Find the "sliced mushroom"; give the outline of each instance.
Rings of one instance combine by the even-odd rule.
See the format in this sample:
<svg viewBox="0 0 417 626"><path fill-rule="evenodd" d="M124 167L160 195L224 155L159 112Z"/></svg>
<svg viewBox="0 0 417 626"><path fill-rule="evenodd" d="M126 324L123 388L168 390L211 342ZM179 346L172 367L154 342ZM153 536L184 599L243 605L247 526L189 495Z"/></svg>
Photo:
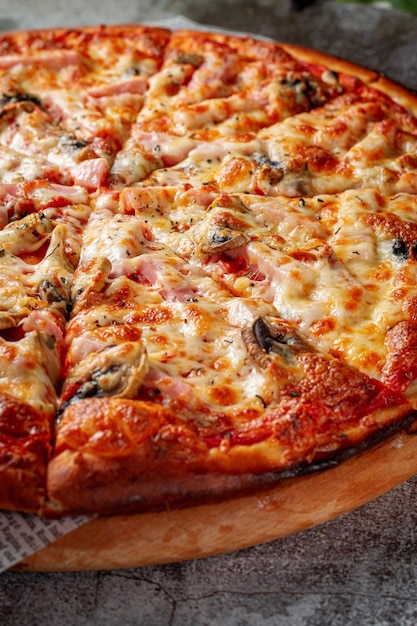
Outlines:
<svg viewBox="0 0 417 626"><path fill-rule="evenodd" d="M19 239L18 243L20 251L28 246L40 246L48 235L53 231L54 225L52 221L42 213L31 213L23 218L8 225L2 230L0 237L0 244L6 247L11 238L11 231L19 231Z"/></svg>
<svg viewBox="0 0 417 626"><path fill-rule="evenodd" d="M322 72L320 79L327 84L334 86L339 85L339 77L338 73L332 70L326 70Z"/></svg>
<svg viewBox="0 0 417 626"><path fill-rule="evenodd" d="M91 397L105 397L109 396L134 399L147 373L149 368L146 350L140 341L111 345L98 352L90 354L72 370L66 382L66 388L73 386L77 387L77 392L62 406L61 411L69 404L75 401Z"/></svg>
<svg viewBox="0 0 417 626"><path fill-rule="evenodd" d="M416 260L417 256L417 241L410 243L399 237L396 237L392 244L392 253L396 260L404 262L409 259Z"/></svg>
<svg viewBox="0 0 417 626"><path fill-rule="evenodd" d="M318 80L307 74L294 72L289 74L281 79L281 95L286 99L295 100L298 105L304 106L308 106L309 109L317 107L325 103L327 94Z"/></svg>
<svg viewBox="0 0 417 626"><path fill-rule="evenodd" d="M39 294L42 300L46 301L50 304L55 303L60 303L66 301L65 297L57 285L53 284L50 280L43 280L39 286Z"/></svg>
<svg viewBox="0 0 417 626"><path fill-rule="evenodd" d="M37 97L29 94L21 93L16 92L12 94L4 94L0 99L0 120L5 120L10 118L10 116L16 116L21 111L31 113L36 107L41 108L41 102Z"/></svg>
<svg viewBox="0 0 417 626"><path fill-rule="evenodd" d="M42 300L65 310L69 301L72 281L73 269L69 262L65 253L65 246L66 230L64 226L60 224L54 228L45 258L38 265L36 270L33 275L32 283L37 290L39 296Z"/></svg>
<svg viewBox="0 0 417 626"><path fill-rule="evenodd" d="M249 355L262 369L267 369L271 363L271 353L275 353L288 365L292 365L296 364L296 353L303 351L313 352L312 347L301 337L296 329L289 323L277 318L258 317L253 324L242 329L242 337Z"/></svg>
<svg viewBox="0 0 417 626"><path fill-rule="evenodd" d="M59 144L65 149L72 151L80 151L84 149L88 146L88 142L86 140L78 139L72 134L68 133L69 134L64 134L60 136L59 140Z"/></svg>
<svg viewBox="0 0 417 626"><path fill-rule="evenodd" d="M39 107L41 106L40 100L35 96L31 94L17 91L13 93L3 93L0 99L0 108L5 108L6 106L15 105L21 103L30 103Z"/></svg>
<svg viewBox="0 0 417 626"><path fill-rule="evenodd" d="M250 240L250 236L244 232L231 229L227 227L222 227L218 226L210 230L207 242L201 245L200 249L205 254L214 254L237 248L246 245Z"/></svg>
<svg viewBox="0 0 417 626"><path fill-rule="evenodd" d="M204 61L204 57L198 54L192 53L180 52L173 62L180 64L186 64L191 65L196 68L200 67Z"/></svg>
<svg viewBox="0 0 417 626"><path fill-rule="evenodd" d="M258 153L254 153L253 157L255 161L259 166L260 167L265 167L265 166L271 169L275 169L282 170L284 169L284 165L279 161L275 160L271 160L269 157L264 154Z"/></svg>

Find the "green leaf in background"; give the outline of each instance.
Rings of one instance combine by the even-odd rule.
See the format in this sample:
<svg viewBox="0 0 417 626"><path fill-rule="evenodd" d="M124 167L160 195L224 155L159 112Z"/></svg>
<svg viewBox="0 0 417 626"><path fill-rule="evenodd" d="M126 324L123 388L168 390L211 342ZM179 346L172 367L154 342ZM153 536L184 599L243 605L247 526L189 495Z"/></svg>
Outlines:
<svg viewBox="0 0 417 626"><path fill-rule="evenodd" d="M356 2L369 4L373 3L379 5L383 7L391 8L400 9L412 12L417 14L417 0L363 0L338 0L344 2L348 1L352 1Z"/></svg>

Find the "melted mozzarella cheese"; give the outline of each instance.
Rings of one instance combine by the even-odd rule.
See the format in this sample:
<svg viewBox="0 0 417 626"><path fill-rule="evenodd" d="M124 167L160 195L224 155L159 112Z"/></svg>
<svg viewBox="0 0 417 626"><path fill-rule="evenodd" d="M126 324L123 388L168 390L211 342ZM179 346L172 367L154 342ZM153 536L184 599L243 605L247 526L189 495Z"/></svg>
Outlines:
<svg viewBox="0 0 417 626"><path fill-rule="evenodd" d="M277 315L274 307L262 300L246 299L237 300L213 281L202 269L192 265L161 244L147 241L138 244L141 222L137 217L116 215L108 219L91 220L84 237L82 260L93 259L99 250L105 251L113 264L106 281L103 297L96 292L95 305L79 308L69 325L67 335L68 346L67 367L75 367L91 353L102 349L106 344L102 329L119 324L123 329L137 329L146 348L149 365L149 372L143 384L145 389L160 389L164 403L176 405L184 397L188 407L216 410L231 411L239 404L240 409L251 408L257 411L261 408L260 397L272 402L271 390L276 388L268 371L260 371L249 357L242 339L242 327L253 323L259 315ZM74 290L85 283L81 264L75 277ZM114 334L111 332L109 341L115 342ZM82 336L87 336L88 342L83 345Z"/></svg>
<svg viewBox="0 0 417 626"><path fill-rule="evenodd" d="M2 285L2 295L0 306L2 312L3 328L12 327L21 322L33 311L54 307L64 320L68 303L73 271L79 257L81 238L81 230L87 221L90 210L86 204L71 204L71 200L86 200L85 193L74 189L64 198L65 187L39 185L34 188L35 192L31 200L32 208L45 207L43 211L34 211L23 218L12 222L0 231L0 281ZM28 211L29 197L25 195L25 210ZM21 210L17 205L16 212ZM8 197L6 189L6 203Z"/></svg>
<svg viewBox="0 0 417 626"><path fill-rule="evenodd" d="M52 370L60 371L60 360L56 347L43 341L38 332L30 332L17 342L7 342L0 338L0 391L10 395L46 414L52 419L56 409L57 393L51 378Z"/></svg>
<svg viewBox="0 0 417 626"><path fill-rule="evenodd" d="M276 192L290 196L335 193L349 189L371 187L389 195L401 191L416 192L416 178L409 170L415 152L416 136L410 133L406 119L397 113L395 108L390 109L386 102L377 102L366 95L354 98L345 95L315 110L301 113L260 131L259 136L266 144L269 158L280 164L283 174L282 179L276 183Z"/></svg>
<svg viewBox="0 0 417 626"><path fill-rule="evenodd" d="M401 293L411 299L416 291L413 261L396 258L393 252L395 233L367 224L367 215L383 216L387 212L410 221L415 220L415 197L402 193L387 201L374 188L303 199L267 198L246 194L229 197L223 207L224 199L210 197L204 202L195 202L188 206L189 200L186 194L175 193L173 188L156 188L125 190L121 197L122 205L136 211L137 217L145 224L152 242L168 245L178 254L208 273L236 297L235 303L248 296L258 302L269 302L282 318L294 321L307 336L322 349L333 352L351 364L378 377L386 357L385 335L389 325L403 318ZM227 246L218 248L208 245L213 235L238 240L240 247Z"/></svg>

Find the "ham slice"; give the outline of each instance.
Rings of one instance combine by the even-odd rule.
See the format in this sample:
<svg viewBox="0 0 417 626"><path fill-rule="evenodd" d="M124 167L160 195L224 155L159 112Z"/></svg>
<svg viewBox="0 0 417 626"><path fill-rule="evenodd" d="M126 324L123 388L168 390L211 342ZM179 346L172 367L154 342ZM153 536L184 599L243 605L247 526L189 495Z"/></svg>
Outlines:
<svg viewBox="0 0 417 626"><path fill-rule="evenodd" d="M92 159L84 161L74 167L72 171L74 178L74 182L76 185L80 185L84 187L88 190L94 190L105 185L106 183L109 170L109 165L105 158L101 158Z"/></svg>
<svg viewBox="0 0 417 626"><path fill-rule="evenodd" d="M90 88L88 92L91 97L98 98L119 95L127 93L140 94L144 94L148 86L148 80L142 76L134 76L123 80L105 84L91 88Z"/></svg>

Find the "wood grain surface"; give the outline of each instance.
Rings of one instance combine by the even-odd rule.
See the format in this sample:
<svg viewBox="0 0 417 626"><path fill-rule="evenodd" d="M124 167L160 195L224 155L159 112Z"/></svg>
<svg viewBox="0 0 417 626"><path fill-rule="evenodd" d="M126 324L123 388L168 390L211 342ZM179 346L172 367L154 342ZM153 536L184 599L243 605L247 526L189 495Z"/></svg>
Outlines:
<svg viewBox="0 0 417 626"><path fill-rule="evenodd" d="M358 507L388 491L417 473L417 436L400 432L394 437L330 470L282 481L274 487L261 492L224 501L175 510L130 515L96 518L19 563L16 569L36 571L74 571L137 567L205 557L236 550L277 539L322 523Z"/></svg>

